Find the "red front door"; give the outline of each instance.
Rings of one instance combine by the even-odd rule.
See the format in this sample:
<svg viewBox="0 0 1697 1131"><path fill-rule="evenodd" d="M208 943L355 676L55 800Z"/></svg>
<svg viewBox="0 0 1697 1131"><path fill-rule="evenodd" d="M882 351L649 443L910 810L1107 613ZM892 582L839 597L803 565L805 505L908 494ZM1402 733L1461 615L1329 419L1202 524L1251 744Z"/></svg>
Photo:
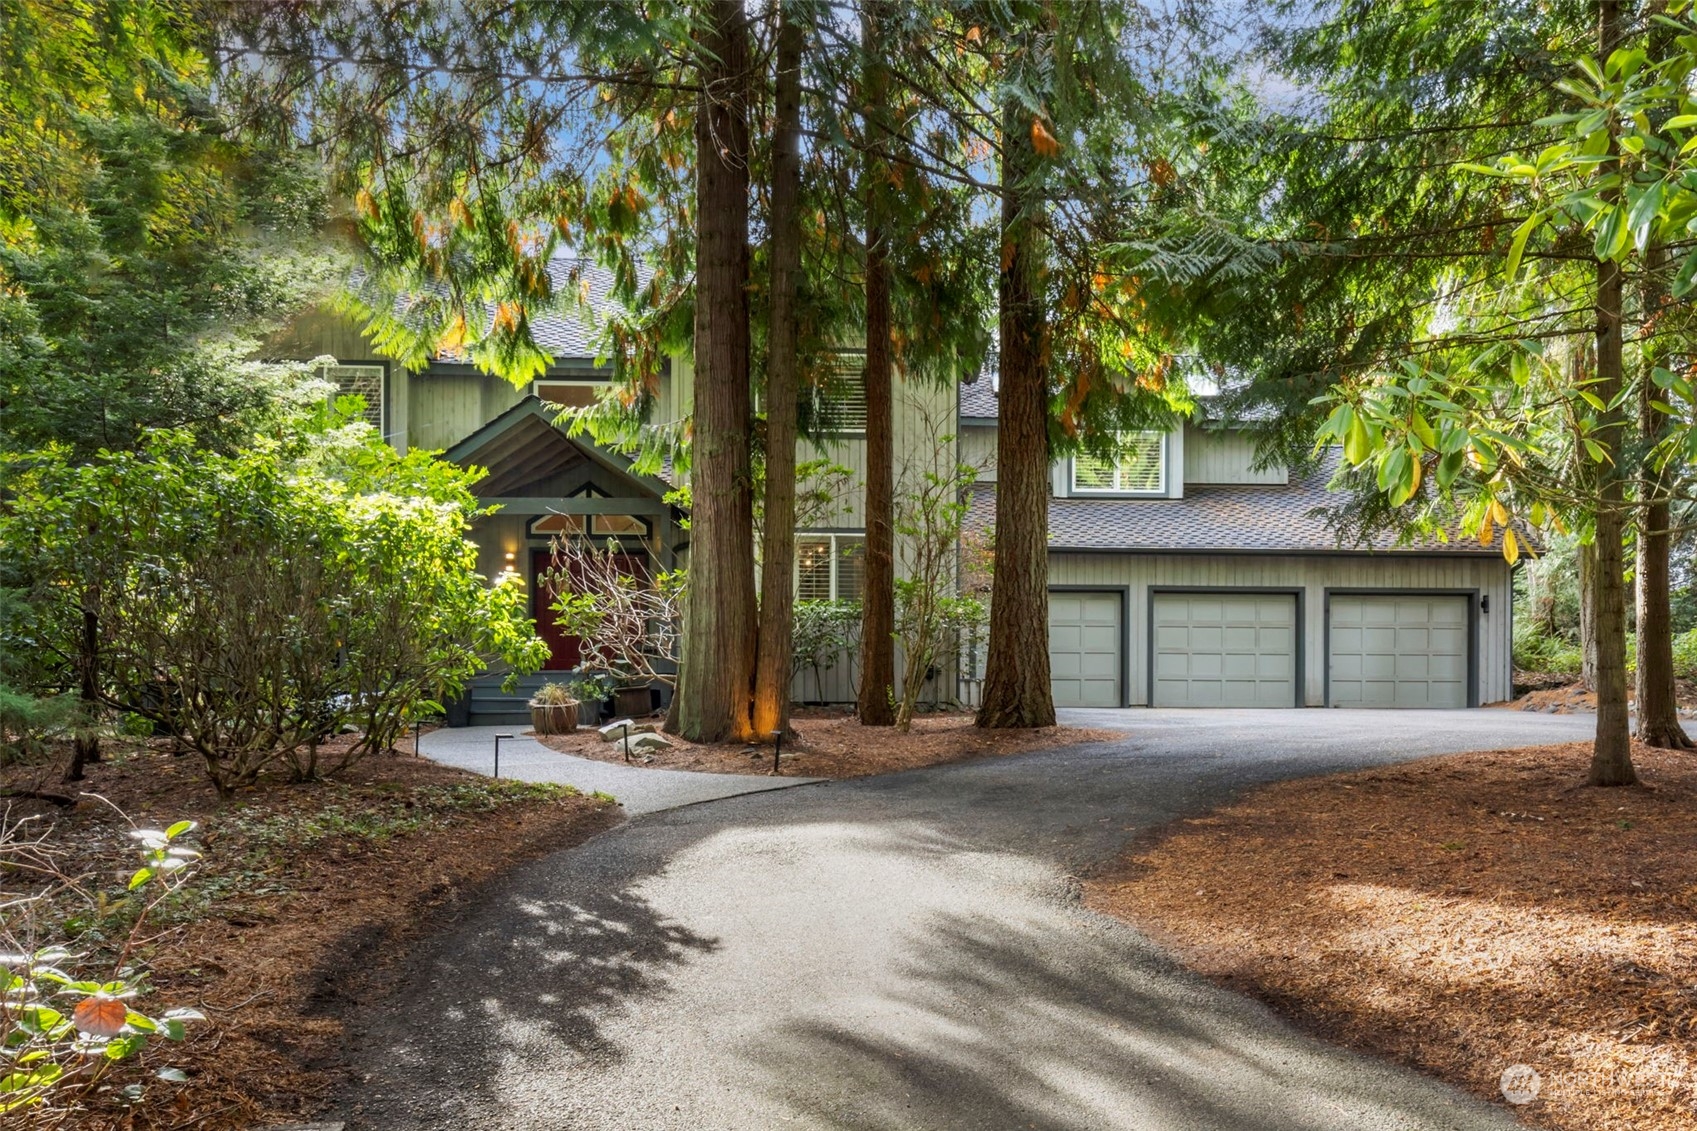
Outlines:
<svg viewBox="0 0 1697 1131"><path fill-rule="evenodd" d="M553 565L552 551L544 549L531 551L532 613L538 635L550 646L550 656L542 670L555 671L576 670L582 658L582 641L580 637L567 634L556 623L557 612L551 607L559 587L548 583L546 575ZM619 554L617 568L628 576L644 581L648 576L644 555Z"/></svg>

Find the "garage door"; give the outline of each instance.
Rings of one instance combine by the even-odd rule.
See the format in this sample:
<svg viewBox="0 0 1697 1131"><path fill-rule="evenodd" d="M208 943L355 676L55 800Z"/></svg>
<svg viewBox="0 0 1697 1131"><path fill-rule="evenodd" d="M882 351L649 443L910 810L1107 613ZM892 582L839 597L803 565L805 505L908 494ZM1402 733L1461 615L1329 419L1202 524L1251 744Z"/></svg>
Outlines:
<svg viewBox="0 0 1697 1131"><path fill-rule="evenodd" d="M1049 596L1049 645L1052 692L1056 707L1119 707L1122 703L1120 675L1122 668L1121 596L1114 592L1051 592Z"/></svg>
<svg viewBox="0 0 1697 1131"><path fill-rule="evenodd" d="M1152 701L1155 706L1194 707L1293 707L1296 702L1296 596L1285 594L1198 594L1164 593L1154 596L1154 672Z"/></svg>
<svg viewBox="0 0 1697 1131"><path fill-rule="evenodd" d="M1335 594L1330 600L1330 636L1329 703L1334 706L1463 708L1468 705L1469 604L1467 597L1395 595L1348 596Z"/></svg>

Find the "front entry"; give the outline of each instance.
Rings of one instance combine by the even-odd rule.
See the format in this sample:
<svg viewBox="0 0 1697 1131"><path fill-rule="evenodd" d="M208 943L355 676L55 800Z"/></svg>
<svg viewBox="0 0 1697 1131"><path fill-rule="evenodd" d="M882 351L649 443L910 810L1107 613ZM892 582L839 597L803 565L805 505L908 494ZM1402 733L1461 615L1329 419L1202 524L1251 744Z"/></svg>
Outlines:
<svg viewBox="0 0 1697 1131"><path fill-rule="evenodd" d="M571 671L579 668L582 658L582 639L562 631L557 622L557 613L551 608L559 588L545 579L552 566L552 550L536 549L531 552L531 610L537 633L549 646L550 657L543 665L544 671ZM617 554L619 570L629 576L642 580L649 576L645 554Z"/></svg>

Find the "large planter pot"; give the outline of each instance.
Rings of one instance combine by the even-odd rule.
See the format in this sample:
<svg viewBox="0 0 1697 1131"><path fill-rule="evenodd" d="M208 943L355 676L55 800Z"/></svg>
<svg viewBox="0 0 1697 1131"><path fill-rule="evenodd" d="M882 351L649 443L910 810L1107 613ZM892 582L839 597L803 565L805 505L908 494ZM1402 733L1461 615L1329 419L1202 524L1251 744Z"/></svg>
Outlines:
<svg viewBox="0 0 1697 1131"><path fill-rule="evenodd" d="M616 688L613 693L615 717L636 717L649 714L653 708L652 691L648 686Z"/></svg>
<svg viewBox="0 0 1697 1131"><path fill-rule="evenodd" d="M533 701L529 704L532 720L532 728L538 734L546 735L571 733L578 728L578 703L546 704Z"/></svg>

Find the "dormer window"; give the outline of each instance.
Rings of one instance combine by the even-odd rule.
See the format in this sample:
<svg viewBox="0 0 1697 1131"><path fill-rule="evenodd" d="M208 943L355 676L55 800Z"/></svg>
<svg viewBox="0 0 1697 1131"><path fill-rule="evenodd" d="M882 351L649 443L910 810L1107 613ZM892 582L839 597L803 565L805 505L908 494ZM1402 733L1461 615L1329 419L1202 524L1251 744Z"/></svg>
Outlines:
<svg viewBox="0 0 1697 1131"><path fill-rule="evenodd" d="M1110 458L1081 453L1072 459L1071 488L1073 494L1164 495L1167 490L1167 436L1161 430L1119 433L1116 453Z"/></svg>

